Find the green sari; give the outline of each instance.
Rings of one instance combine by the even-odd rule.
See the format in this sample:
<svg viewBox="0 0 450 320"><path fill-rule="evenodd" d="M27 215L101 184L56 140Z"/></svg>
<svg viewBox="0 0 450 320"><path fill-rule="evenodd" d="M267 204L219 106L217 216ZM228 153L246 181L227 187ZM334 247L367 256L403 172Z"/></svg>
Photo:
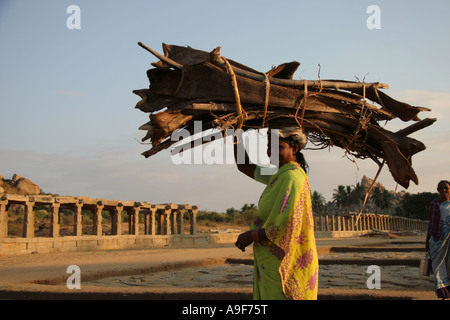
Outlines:
<svg viewBox="0 0 450 320"><path fill-rule="evenodd" d="M265 229L268 240L255 242L253 246L254 254L254 300L273 300L284 299L307 300L317 300L318 282L318 259L314 234L314 224L312 211L310 186L306 174L299 164L294 161L284 165L272 176L261 175L261 167L257 167L254 174L255 180L267 185L258 203L259 212L258 216L250 227L251 230L259 228Z"/></svg>

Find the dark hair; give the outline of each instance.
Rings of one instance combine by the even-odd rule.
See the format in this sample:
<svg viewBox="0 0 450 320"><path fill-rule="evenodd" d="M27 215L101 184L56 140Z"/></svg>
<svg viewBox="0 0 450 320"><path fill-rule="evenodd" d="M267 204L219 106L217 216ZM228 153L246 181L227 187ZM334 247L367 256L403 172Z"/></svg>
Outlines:
<svg viewBox="0 0 450 320"><path fill-rule="evenodd" d="M309 171L309 166L306 161L304 155L302 154L300 149L299 149L296 155L296 160L307 174ZM295 148L295 147L299 148L297 142L290 137L286 138L282 138L282 140L286 142L291 148Z"/></svg>
<svg viewBox="0 0 450 320"><path fill-rule="evenodd" d="M438 183L438 187L441 183L445 183L449 185L450 187L450 182L447 180L442 180Z"/></svg>

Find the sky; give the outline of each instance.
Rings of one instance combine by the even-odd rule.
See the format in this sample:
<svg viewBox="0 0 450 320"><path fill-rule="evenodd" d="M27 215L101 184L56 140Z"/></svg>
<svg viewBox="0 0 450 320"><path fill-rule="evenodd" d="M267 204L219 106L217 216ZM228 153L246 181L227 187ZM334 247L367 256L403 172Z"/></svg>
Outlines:
<svg viewBox="0 0 450 320"><path fill-rule="evenodd" d="M151 147L140 142L144 132L137 129L148 120L148 115L134 108L139 99L132 91L149 87L146 72L157 59L136 44L141 42L160 52L162 43L187 46L206 51L220 46L222 55L260 71L269 71L272 66L295 60L301 64L293 79L317 80L320 63L320 78L385 83L390 86L384 92L394 98L412 105L431 108L431 112L421 113L419 117L439 119L434 125L411 135L425 144L427 149L413 157L413 167L419 178L419 185L412 183L407 192L435 192L438 180L449 179L450 149L450 62L450 2L446 0L418 1L414 0L378 1L353 0L285 1L248 0L230 1L199 0L183 1L128 1L0 0L0 173L6 180L17 174L33 181L45 192L66 195L123 200L148 201L152 203L187 203L197 205L202 209L223 212L228 208L240 208L247 203L256 203L265 186L239 173L234 164L176 164L167 150L147 159L140 154ZM340 148L318 151L306 150L304 154L310 166L309 178L312 190L318 191L329 201L338 185L356 185L364 175L373 179L379 167L370 160L351 162ZM401 191L385 166L378 181L390 190ZM385 128L395 131L412 123L387 123ZM379 15L367 10L372 5L379 7ZM75 4L80 11L67 10ZM375 22L378 29L368 28Z"/></svg>

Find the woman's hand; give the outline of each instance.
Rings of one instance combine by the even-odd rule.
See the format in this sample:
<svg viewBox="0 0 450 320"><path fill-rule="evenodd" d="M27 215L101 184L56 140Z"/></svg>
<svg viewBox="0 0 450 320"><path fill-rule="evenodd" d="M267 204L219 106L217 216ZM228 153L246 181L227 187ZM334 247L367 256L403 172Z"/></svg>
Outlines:
<svg viewBox="0 0 450 320"><path fill-rule="evenodd" d="M244 252L246 247L253 243L252 232L253 231L248 231L239 235L235 244L238 248Z"/></svg>

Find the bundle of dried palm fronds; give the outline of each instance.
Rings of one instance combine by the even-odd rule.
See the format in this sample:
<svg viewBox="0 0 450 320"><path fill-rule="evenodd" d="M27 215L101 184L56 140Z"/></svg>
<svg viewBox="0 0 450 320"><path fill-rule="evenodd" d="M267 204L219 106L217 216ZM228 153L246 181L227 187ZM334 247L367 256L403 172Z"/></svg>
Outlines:
<svg viewBox="0 0 450 320"><path fill-rule="evenodd" d="M137 103L136 108L149 114L150 121L139 128L148 132L142 141L151 140L152 148L142 154L149 157L177 142L170 139L171 134L178 129L185 129L194 134L194 120L202 121L202 130L214 128L241 128L245 130L252 128L279 128L287 126L301 125L307 133L309 141L318 148L337 146L343 149L355 158L370 158L379 165L387 163L393 178L406 189L411 181L418 183L418 179L411 165L411 156L425 149L424 143L407 136L433 123L435 119L418 120L418 112L431 110L414 106L395 100L379 90L389 88L383 83L367 83L333 80L293 80L292 78L300 63L296 62L285 63L265 73L260 72L221 56L219 47L209 53L187 47L163 44L164 56L140 43L138 44L160 59L147 73L150 83L150 88L132 91L143 99ZM413 125L397 132L392 132L382 128L379 124L396 118L406 121L414 121Z"/></svg>

